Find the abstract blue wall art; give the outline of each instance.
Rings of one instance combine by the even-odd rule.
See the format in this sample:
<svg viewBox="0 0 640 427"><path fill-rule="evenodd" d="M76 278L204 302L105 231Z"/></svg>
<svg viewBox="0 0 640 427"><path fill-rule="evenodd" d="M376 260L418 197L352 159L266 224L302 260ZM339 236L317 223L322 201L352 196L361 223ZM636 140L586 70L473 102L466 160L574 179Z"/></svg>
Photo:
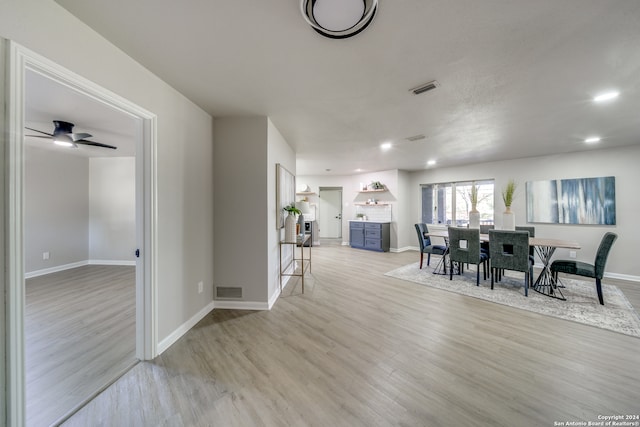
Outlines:
<svg viewBox="0 0 640 427"><path fill-rule="evenodd" d="M526 183L527 216L527 222L540 223L581 224L616 225L615 192L615 176L604 177L538 181L530 181Z"/></svg>

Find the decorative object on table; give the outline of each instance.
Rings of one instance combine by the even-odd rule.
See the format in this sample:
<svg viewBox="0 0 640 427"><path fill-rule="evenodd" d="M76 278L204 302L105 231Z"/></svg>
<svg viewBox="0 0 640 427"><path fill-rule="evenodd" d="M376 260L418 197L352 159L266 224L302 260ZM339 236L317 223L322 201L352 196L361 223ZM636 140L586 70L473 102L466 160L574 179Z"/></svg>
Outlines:
<svg viewBox="0 0 640 427"><path fill-rule="evenodd" d="M617 238L617 233L606 232L602 239L596 254L594 264L589 264L584 262L573 260L557 260L552 263L550 269L557 282L558 272L587 277L595 279L597 295L600 304L604 306L604 302L601 281L605 271L605 267L611 247Z"/></svg>
<svg viewBox="0 0 640 427"><path fill-rule="evenodd" d="M511 209L512 204L515 192L517 185L513 179L509 179L506 186L502 190L502 195L503 201L505 205L505 210L503 214L503 223L502 228L505 230L515 230L515 216Z"/></svg>
<svg viewBox="0 0 640 427"><path fill-rule="evenodd" d="M475 271L465 271L462 277L454 275L451 282L447 276L431 274L419 269L419 262L414 262L385 273L386 276L408 281L405 285L399 281L396 286L402 291L408 286L420 285L446 292L451 292L507 306L561 319L569 320L598 328L605 329L640 338L640 318L629 301L618 287L607 283L602 285L602 291L607 302L604 306L599 304L593 282L585 281L576 276L562 279L567 300L553 299L536 292L530 292L528 298L523 297L521 274L506 272L501 281L496 283L493 291L489 286L470 286L469 281L475 279ZM540 324L545 324L543 319Z"/></svg>
<svg viewBox="0 0 640 427"><path fill-rule="evenodd" d="M471 187L469 196L472 208L469 212L469 228L478 228L479 230L480 224L480 214L477 209L478 199L478 187L474 182Z"/></svg>
<svg viewBox="0 0 640 427"><path fill-rule="evenodd" d="M616 225L615 176L602 177L540 181L531 181L526 183L527 215L527 222L577 224Z"/></svg>
<svg viewBox="0 0 640 427"><path fill-rule="evenodd" d="M296 208L294 204L289 204L282 209L288 213L285 219L285 227L284 242L296 242L296 226L297 222L296 219L296 215L301 215L302 212L297 208Z"/></svg>
<svg viewBox="0 0 640 427"><path fill-rule="evenodd" d="M384 189L384 185L379 181L374 181L368 186L373 190L382 190Z"/></svg>

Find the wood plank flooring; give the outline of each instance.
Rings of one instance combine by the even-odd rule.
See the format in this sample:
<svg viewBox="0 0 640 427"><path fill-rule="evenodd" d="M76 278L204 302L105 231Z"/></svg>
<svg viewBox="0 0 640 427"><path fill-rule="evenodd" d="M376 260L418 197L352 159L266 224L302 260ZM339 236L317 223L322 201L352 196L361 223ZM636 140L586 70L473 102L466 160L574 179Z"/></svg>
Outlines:
<svg viewBox="0 0 640 427"><path fill-rule="evenodd" d="M26 280L26 311L25 322L26 344L27 422L28 427L50 426L102 389L135 363L135 267L90 265Z"/></svg>
<svg viewBox="0 0 640 427"><path fill-rule="evenodd" d="M640 414L640 371L639 367L640 339L568 321L552 318L384 276L385 272L418 259L417 252L375 253L338 246L322 246L313 248L313 277L305 281L305 294L300 294L300 282L290 283L271 311L214 310L161 356L150 362L141 362L73 416L64 426L491 426L553 426L555 421L598 421L598 415ZM639 284L628 284L631 290Z"/></svg>

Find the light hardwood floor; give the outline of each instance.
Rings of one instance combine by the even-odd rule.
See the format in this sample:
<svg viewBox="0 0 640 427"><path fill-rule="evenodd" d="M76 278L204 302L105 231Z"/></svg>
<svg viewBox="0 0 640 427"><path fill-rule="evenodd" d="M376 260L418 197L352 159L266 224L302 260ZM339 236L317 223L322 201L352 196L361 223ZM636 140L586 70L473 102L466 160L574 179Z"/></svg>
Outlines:
<svg viewBox="0 0 640 427"><path fill-rule="evenodd" d="M291 282L271 311L214 310L153 362L141 362L66 422L65 426L495 426L553 426L555 421L598 421L598 415L640 414L640 339L568 321L552 318L383 276L386 271L418 260L417 252L376 253L335 246L322 246L313 248L313 278L305 281L305 295L300 294L300 282ZM634 293L633 302L638 307L637 284L625 284Z"/></svg>
<svg viewBox="0 0 640 427"><path fill-rule="evenodd" d="M135 352L135 267L121 266L85 266L26 280L26 307L25 324L26 346L27 412L27 427L49 426L80 406L136 363Z"/></svg>

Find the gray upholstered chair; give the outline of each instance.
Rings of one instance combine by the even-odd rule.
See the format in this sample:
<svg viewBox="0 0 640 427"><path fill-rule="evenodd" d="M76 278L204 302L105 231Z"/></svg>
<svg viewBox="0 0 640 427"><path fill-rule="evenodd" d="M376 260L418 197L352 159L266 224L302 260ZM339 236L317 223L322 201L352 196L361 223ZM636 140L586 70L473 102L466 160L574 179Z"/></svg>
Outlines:
<svg viewBox="0 0 640 427"><path fill-rule="evenodd" d="M494 224L480 224L480 234L488 234L489 230L491 230L495 228ZM490 256L490 252L489 243L487 242L481 242L481 250L485 252Z"/></svg>
<svg viewBox="0 0 640 427"><path fill-rule="evenodd" d="M597 294L600 304L604 305L601 283L601 281L605 271L605 267L611 247L617 238L617 234L609 232L604 234L597 251L594 264L573 260L557 260L552 263L550 269L556 280L559 272L569 274L592 278L595 278Z"/></svg>
<svg viewBox="0 0 640 427"><path fill-rule="evenodd" d="M473 229L457 227L448 227L449 241L449 258L451 262L450 271L450 280L452 280L453 274L453 263L458 262L458 272L462 272L462 264L475 264L477 267L477 284L479 287L479 278L480 264L483 265L484 278L486 281L486 264L489 258L488 254L485 253L480 250L480 233L479 229ZM461 243L466 241L466 245Z"/></svg>
<svg viewBox="0 0 640 427"><path fill-rule="evenodd" d="M515 226L515 230L518 231L526 231L529 233L529 237L535 237L535 227L533 226ZM533 263L535 263L534 254L534 247L530 245L529 250L529 254Z"/></svg>
<svg viewBox="0 0 640 427"><path fill-rule="evenodd" d="M519 271L525 273L524 290L525 296L528 296L528 290L533 274L532 263L529 253L529 233L525 231L493 230L489 230L489 240L491 256L491 289L494 289L494 276L501 276L500 271L505 270Z"/></svg>
<svg viewBox="0 0 640 427"><path fill-rule="evenodd" d="M422 269L423 263L423 255L427 252L427 267L430 263L430 258L431 254L436 254L444 256L447 251L447 247L440 245L432 245L431 241L428 235L428 228L426 224L422 223L416 223L415 228L417 233L420 249L420 269Z"/></svg>

